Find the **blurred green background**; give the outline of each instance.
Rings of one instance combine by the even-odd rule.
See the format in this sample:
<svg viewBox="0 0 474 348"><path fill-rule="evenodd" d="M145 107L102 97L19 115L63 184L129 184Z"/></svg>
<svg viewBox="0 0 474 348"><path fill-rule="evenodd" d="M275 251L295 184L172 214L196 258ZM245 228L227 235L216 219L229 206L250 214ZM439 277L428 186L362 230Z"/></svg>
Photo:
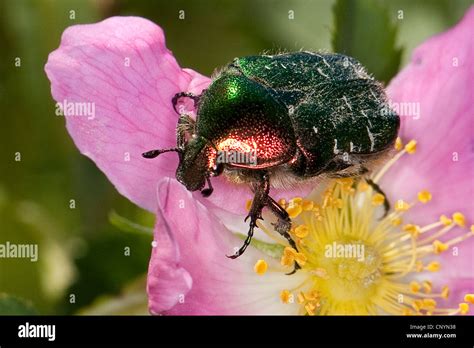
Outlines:
<svg viewBox="0 0 474 348"><path fill-rule="evenodd" d="M102 313L146 313L145 276L148 264L152 237L148 228L138 229L130 226L130 221L151 228L155 219L152 215L136 207L120 195L91 161L80 155L66 132L63 119L55 116L55 104L50 95L50 86L43 69L49 52L57 48L62 31L70 25L96 22L113 15L134 15L146 17L160 25L165 31L168 45L181 65L208 75L235 57L270 51L316 50L337 51L355 56L379 79L387 83L396 72L407 63L413 48L430 36L445 30L459 21L471 2L447 0L429 1L388 1L366 0L357 1L261 0L205 0L149 1L104 0L100 1L58 0L0 0L0 139L1 143L0 200L0 243L38 243L40 256L37 263L24 259L0 259L0 314L33 313L47 314ZM179 10L184 10L185 18L179 19ZM15 66L16 58L21 58L21 66ZM14 161L19 152L22 161ZM71 200L75 201L75 208L71 209Z"/></svg>

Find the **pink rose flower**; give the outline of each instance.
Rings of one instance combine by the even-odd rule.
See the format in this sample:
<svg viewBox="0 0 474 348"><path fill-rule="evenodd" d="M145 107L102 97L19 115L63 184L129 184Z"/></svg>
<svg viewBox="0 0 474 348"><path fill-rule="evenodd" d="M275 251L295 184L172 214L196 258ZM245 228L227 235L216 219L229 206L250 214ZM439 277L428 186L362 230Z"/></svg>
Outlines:
<svg viewBox="0 0 474 348"><path fill-rule="evenodd" d="M183 91L199 94L212 80L189 69L182 69L166 46L163 31L148 20L135 17L113 17L96 24L71 26L64 33L59 48L50 54L45 70L51 82L53 99L64 105L93 104L94 115L83 116L76 107L65 116L67 128L79 150L94 161L121 193L135 203L157 215L148 279L149 308L152 314L453 314L468 312L473 290L473 227L468 227L473 217L473 95L472 82L474 73L470 63L474 56L471 34L474 28L474 7L456 27L427 41L416 50L411 61L390 84L387 91L394 107L399 107L402 124L397 155L380 170L372 175L386 193L393 206L387 217L381 219L383 198L362 182L350 179L322 182L317 188L307 187L283 191L272 190L272 197L289 199L280 202L293 219L292 236L297 240L298 250L293 249L273 231L268 218L260 224L254 242L240 258L232 260L225 257L242 244L239 234L245 234L248 227L243 221L246 203L252 196L248 187L230 184L222 177L213 178L214 194L208 198L188 191L173 178L178 163L176 153L165 153L155 160L143 159L141 154L150 149L175 147L177 116L170 101L176 93ZM363 249L363 260L325 258L326 246L349 239ZM291 276L286 275L295 261L303 268ZM186 103L182 106L192 113L192 105Z"/></svg>

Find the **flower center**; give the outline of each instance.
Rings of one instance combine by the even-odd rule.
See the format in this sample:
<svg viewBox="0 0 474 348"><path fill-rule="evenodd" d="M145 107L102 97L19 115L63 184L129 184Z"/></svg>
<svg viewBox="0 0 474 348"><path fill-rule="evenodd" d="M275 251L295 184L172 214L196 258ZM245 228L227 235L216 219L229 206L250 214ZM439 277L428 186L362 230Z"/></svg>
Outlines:
<svg viewBox="0 0 474 348"><path fill-rule="evenodd" d="M281 264L286 272L297 262L302 269L298 271L307 275L304 282L294 289L283 289L280 294L281 301L288 304L299 305L301 314L313 315L336 314L448 314L467 313L468 303L461 303L458 309L437 308L437 298L446 299L450 290L445 286L434 292L430 280L410 281L411 273L436 272L441 268L438 260L427 262L426 258L443 252L473 235L474 227L469 232L449 238L444 238L453 228L466 226L464 215L458 212L450 218L443 215L439 220L425 226L402 222L404 213L418 203L427 204L431 199L431 194L427 191L418 192L418 202L408 203L401 200L392 203L393 209L386 212L384 206L385 196L370 182L377 184L388 169L396 163L403 155L416 153L416 142L412 141L404 146L397 140L396 147L399 152L378 172L373 174L369 180L339 179L333 180L324 192L318 192L315 199L294 198L287 202L280 200L280 205L286 209L293 221L291 234L297 245L297 251L282 241L285 247L281 259ZM260 223L260 228L268 234L272 234L270 229ZM465 301L472 302L473 295L466 295Z"/></svg>

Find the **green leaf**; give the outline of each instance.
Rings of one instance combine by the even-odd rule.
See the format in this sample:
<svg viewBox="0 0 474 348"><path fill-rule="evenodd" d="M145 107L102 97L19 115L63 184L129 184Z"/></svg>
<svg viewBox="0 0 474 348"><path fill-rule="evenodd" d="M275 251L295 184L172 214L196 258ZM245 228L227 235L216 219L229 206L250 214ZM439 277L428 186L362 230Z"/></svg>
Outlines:
<svg viewBox="0 0 474 348"><path fill-rule="evenodd" d="M0 294L0 315L37 315L38 313L31 303L25 300L17 298L13 296L6 294Z"/></svg>
<svg viewBox="0 0 474 348"><path fill-rule="evenodd" d="M391 14L389 10L376 0L365 0L361 1L351 0L338 0L335 4L333 9L334 13L334 22L332 42L333 51L351 56L359 60L377 80L382 81L387 84L390 80L397 72L399 68L401 59L402 48L396 48L396 38L398 29L394 22L396 19L396 13Z"/></svg>
<svg viewBox="0 0 474 348"><path fill-rule="evenodd" d="M112 210L108 215L110 223L121 230L125 232L140 233L142 234L153 235L153 228L147 227L131 221Z"/></svg>
<svg viewBox="0 0 474 348"><path fill-rule="evenodd" d="M280 244L270 243L262 241L259 240L254 237L251 241L251 245L257 249L274 258L279 258L283 254L284 246ZM247 237L248 236L240 233L236 233L236 236L244 241Z"/></svg>

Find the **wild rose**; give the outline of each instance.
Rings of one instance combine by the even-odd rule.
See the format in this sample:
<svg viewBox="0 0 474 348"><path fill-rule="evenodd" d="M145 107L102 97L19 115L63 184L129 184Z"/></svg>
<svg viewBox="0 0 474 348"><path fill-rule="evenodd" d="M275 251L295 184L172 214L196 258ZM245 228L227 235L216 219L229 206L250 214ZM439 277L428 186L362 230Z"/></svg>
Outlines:
<svg viewBox="0 0 474 348"><path fill-rule="evenodd" d="M211 80L189 69L181 69L165 44L163 32L159 27L145 19L133 17L115 17L96 24L69 27L63 35L60 47L51 54L45 69L52 85L54 100L95 104L95 118L66 117L67 128L79 150L92 159L124 196L157 215L152 255L149 267L148 288L150 311L155 314L453 314L469 312L473 280L472 240L473 194L472 70L470 64L474 54L470 37L474 22L474 9L470 8L463 21L454 28L427 41L415 51L411 62L390 84L388 91L392 103L419 102L419 116L401 114L402 124L396 155L371 177L386 193L393 208L382 218L384 198L361 181L350 179L323 182L311 191L306 186L298 191L271 192L277 198L293 219L292 237L297 241L298 251L274 233L268 217L261 225L252 247L239 259L231 260L225 256L242 244L239 234L245 234L248 228L243 222L246 203L252 196L248 187L233 185L220 178L214 180L214 194L208 198L189 192L173 178L178 160L175 154L164 154L154 161L143 159L140 154L151 149L175 146L177 116L172 108L171 99L177 93L183 91L199 94ZM363 250L363 259L328 257L327 245L354 244ZM286 275L295 261L302 267L292 276Z"/></svg>

